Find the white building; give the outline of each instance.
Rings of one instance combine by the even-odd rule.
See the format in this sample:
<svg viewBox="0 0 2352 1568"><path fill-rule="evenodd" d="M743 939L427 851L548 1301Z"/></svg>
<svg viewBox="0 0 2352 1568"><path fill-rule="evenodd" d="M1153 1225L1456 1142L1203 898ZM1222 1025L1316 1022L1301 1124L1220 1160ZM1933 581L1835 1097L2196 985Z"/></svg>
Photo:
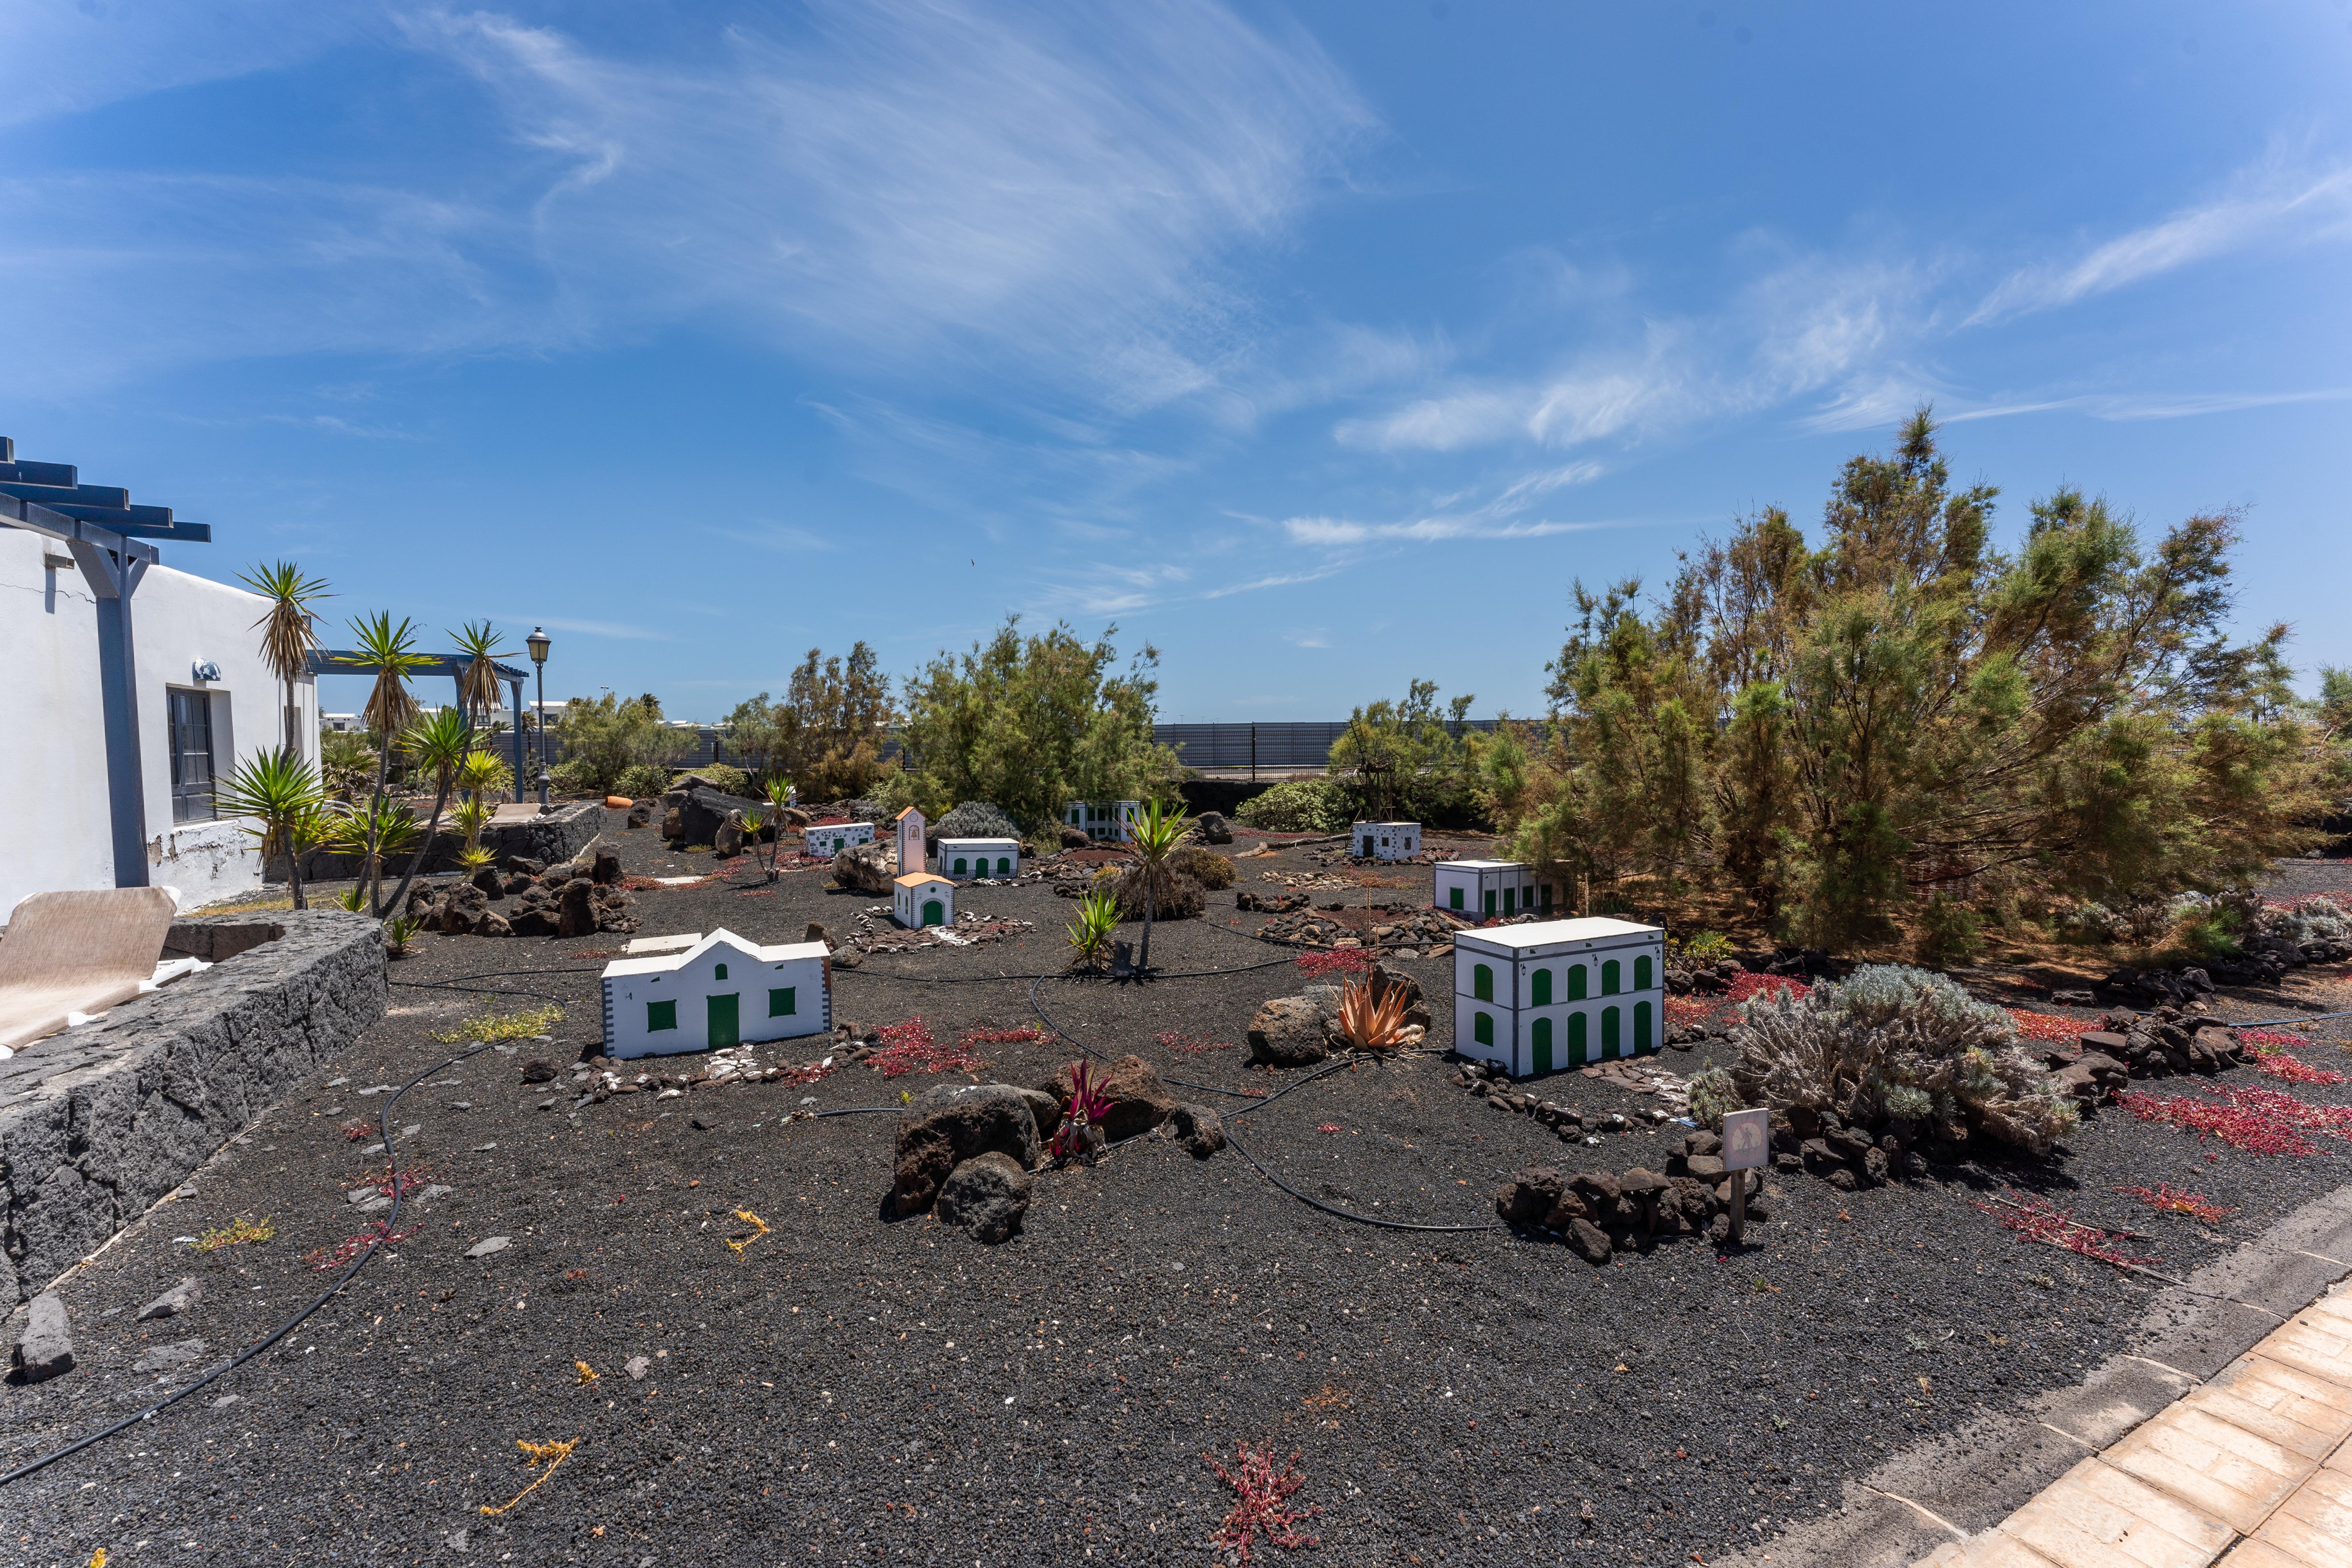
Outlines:
<svg viewBox="0 0 2352 1568"><path fill-rule="evenodd" d="M874 825L868 821L810 826L803 830L803 853L808 856L830 858L850 845L873 843L875 839Z"/></svg>
<svg viewBox="0 0 2352 1568"><path fill-rule="evenodd" d="M698 1051L825 1033L832 1028L829 951L823 942L761 946L721 928L705 936L689 934L632 940L625 956L605 965L602 979L605 1056L618 1059Z"/></svg>
<svg viewBox="0 0 2352 1568"><path fill-rule="evenodd" d="M897 845L898 868L903 873L922 870L928 863L927 846L927 820L919 809L910 806L902 810L894 822Z"/></svg>
<svg viewBox="0 0 2352 1568"><path fill-rule="evenodd" d="M1081 829L1096 841L1126 842L1131 838L1133 824L1140 810L1140 803L1133 800L1118 801L1072 802L1066 805L1064 821L1067 826Z"/></svg>
<svg viewBox="0 0 2352 1568"><path fill-rule="evenodd" d="M996 837L941 838L937 858L941 873L952 879L1011 879L1019 873L1020 845L1018 839Z"/></svg>
<svg viewBox="0 0 2352 1568"><path fill-rule="evenodd" d="M1662 1043L1664 1004L1663 932L1659 928L1604 918L1588 918L1460 932L1455 937L1454 1049L1463 1056L1500 1065L1514 1077L1545 1074L1596 1061L1654 1052Z"/></svg>
<svg viewBox="0 0 2352 1568"><path fill-rule="evenodd" d="M1532 868L1524 863L1500 860L1472 859L1437 862L1433 867L1433 906L1471 919L1503 918L1531 911L1549 916L1555 907L1555 886L1538 879Z"/></svg>
<svg viewBox="0 0 2352 1568"><path fill-rule="evenodd" d="M955 921L954 883L946 878L922 870L901 875L894 879L894 915L899 923L909 928L930 926L952 927Z"/></svg>
<svg viewBox="0 0 2352 1568"><path fill-rule="evenodd" d="M1351 853L1354 858L1391 860L1410 858L1421 852L1422 825L1412 822L1359 822L1353 825Z"/></svg>
<svg viewBox="0 0 2352 1568"><path fill-rule="evenodd" d="M318 710L314 680L297 680L289 716L286 688L261 661L255 625L268 605L260 596L161 565L159 543L209 542L209 529L172 520L169 508L131 505L125 491L80 484L71 466L16 461L13 443L0 437L0 799L10 807L0 829L0 921L31 892L148 885L172 888L188 909L262 886L263 862L244 821L218 818L213 784L257 753L289 742L315 762Z"/></svg>

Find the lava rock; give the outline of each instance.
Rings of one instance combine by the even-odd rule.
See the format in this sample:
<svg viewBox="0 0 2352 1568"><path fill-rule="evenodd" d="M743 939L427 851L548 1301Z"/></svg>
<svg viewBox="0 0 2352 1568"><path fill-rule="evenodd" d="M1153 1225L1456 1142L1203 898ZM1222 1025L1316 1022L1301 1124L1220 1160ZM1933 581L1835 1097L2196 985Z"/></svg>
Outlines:
<svg viewBox="0 0 2352 1568"><path fill-rule="evenodd" d="M205 1342L201 1339L189 1339L152 1347L140 1356L133 1365L133 1372L145 1373L168 1370L186 1365L201 1359L205 1352Z"/></svg>
<svg viewBox="0 0 2352 1568"><path fill-rule="evenodd" d="M551 1081L557 1075L557 1068L552 1061L545 1058L533 1058L521 1064L520 1071L523 1082L535 1084Z"/></svg>
<svg viewBox="0 0 2352 1568"><path fill-rule="evenodd" d="M889 896L893 890L893 879L883 847L875 844L846 845L835 857L832 867L833 879L837 885L849 890L877 896Z"/></svg>
<svg viewBox="0 0 2352 1568"><path fill-rule="evenodd" d="M1222 814L1214 812L1202 812L1195 820L1203 841L1210 844L1224 845L1233 843L1233 832Z"/></svg>
<svg viewBox="0 0 2352 1568"><path fill-rule="evenodd" d="M1686 1135L1685 1139L1685 1152L1689 1155L1716 1155L1720 1153L1722 1146L1721 1138L1714 1132L1702 1130Z"/></svg>
<svg viewBox="0 0 2352 1568"><path fill-rule="evenodd" d="M1433 1020L1418 980L1399 969L1393 969L1381 963L1374 963L1366 980L1375 1005L1383 1004L1391 992L1402 992L1403 998L1403 1023L1409 1026L1416 1026L1426 1031L1433 1028Z"/></svg>
<svg viewBox="0 0 2352 1568"><path fill-rule="evenodd" d="M13 1363L23 1382L30 1384L45 1381L73 1370L76 1361L66 1309L61 1298L54 1292L46 1292L35 1297L29 1305L27 1322L14 1351Z"/></svg>
<svg viewBox="0 0 2352 1568"><path fill-rule="evenodd" d="M1131 1054L1112 1063L1107 1073L1098 1073L1091 1079L1094 1089L1108 1102L1108 1110L1095 1121L1108 1140L1117 1142L1149 1131L1168 1119L1179 1103L1151 1066ZM1075 1064L1065 1064L1045 1089L1055 1096L1065 1113L1075 1091Z"/></svg>
<svg viewBox="0 0 2352 1568"><path fill-rule="evenodd" d="M504 880L493 867L484 866L474 873L470 880L472 886L482 891L487 898L494 900L504 899L507 889Z"/></svg>
<svg viewBox="0 0 2352 1568"><path fill-rule="evenodd" d="M142 1308L137 1315L137 1321L145 1321L178 1316L191 1310L203 1293L200 1280L191 1277L185 1278Z"/></svg>
<svg viewBox="0 0 2352 1568"><path fill-rule="evenodd" d="M1846 1158L1823 1139L1807 1139L1801 1147L1800 1153L1805 1170L1818 1176L1824 1176L1846 1168Z"/></svg>
<svg viewBox="0 0 2352 1568"><path fill-rule="evenodd" d="M1329 1056L1322 1008L1304 995L1272 999L1258 1008L1247 1031L1251 1062L1283 1068L1297 1068L1321 1061Z"/></svg>
<svg viewBox="0 0 2352 1568"><path fill-rule="evenodd" d="M976 1239L991 1245L1005 1241L1017 1231L1029 1206L1033 1178L1022 1164L1007 1154L991 1150L956 1166L938 1193L935 1213L941 1221L969 1228Z"/></svg>
<svg viewBox="0 0 2352 1568"><path fill-rule="evenodd" d="M1226 1146L1227 1141L1220 1116L1213 1109L1196 1104L1179 1104L1171 1113L1168 1121L1177 1139L1196 1159L1207 1159Z"/></svg>
<svg viewBox="0 0 2352 1568"><path fill-rule="evenodd" d="M564 887L559 900L557 922L559 937L569 938L590 934L597 930L597 911L594 905L593 885L585 881L569 881Z"/></svg>
<svg viewBox="0 0 2352 1568"><path fill-rule="evenodd" d="M597 846L590 865L589 874L593 882L601 886L618 885L624 875L617 849L608 846Z"/></svg>
<svg viewBox="0 0 2352 1568"><path fill-rule="evenodd" d="M1614 1251L1613 1244L1608 1235L1588 1220L1578 1218L1570 1221L1566 1235L1568 1245L1584 1260L1596 1267L1607 1266Z"/></svg>
<svg viewBox="0 0 2352 1568"><path fill-rule="evenodd" d="M1888 1155L1885 1151L1874 1146L1866 1151L1862 1159L1862 1174L1869 1185L1884 1184L1888 1179L1890 1165Z"/></svg>
<svg viewBox="0 0 2352 1568"><path fill-rule="evenodd" d="M940 1085L919 1097L903 1115L898 1131L892 1200L896 1213L908 1215L931 1206L950 1173L959 1165L991 1151L1006 1154L1025 1169L1034 1169L1040 1157L1037 1117L1023 1093L1011 1085Z"/></svg>
<svg viewBox="0 0 2352 1568"><path fill-rule="evenodd" d="M1551 1166L1530 1166L1520 1169L1498 1189L1494 1202L1496 1214L1505 1223L1516 1226L1531 1226L1546 1218L1567 1189L1567 1182L1559 1168Z"/></svg>

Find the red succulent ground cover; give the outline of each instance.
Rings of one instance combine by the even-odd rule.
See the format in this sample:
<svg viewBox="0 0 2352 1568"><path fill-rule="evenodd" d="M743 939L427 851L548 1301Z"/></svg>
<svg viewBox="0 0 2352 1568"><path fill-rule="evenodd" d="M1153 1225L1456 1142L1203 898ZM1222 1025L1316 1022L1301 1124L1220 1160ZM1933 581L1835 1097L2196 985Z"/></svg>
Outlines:
<svg viewBox="0 0 2352 1568"><path fill-rule="evenodd" d="M1665 1023L1669 1028L1694 1025L1702 1021L1713 1010L1707 999L1696 996L1673 995L1666 997L1664 1007Z"/></svg>
<svg viewBox="0 0 2352 1568"><path fill-rule="evenodd" d="M2196 1132L2201 1140L2209 1136L2250 1152L2303 1157L2317 1152L2305 1133L2315 1133L2352 1140L2352 1108L2316 1107L2279 1090L2216 1085L2209 1087L2204 1098L2166 1097L2126 1090L2118 1094L2116 1102L2143 1121L2161 1121Z"/></svg>
<svg viewBox="0 0 2352 1568"><path fill-rule="evenodd" d="M2174 1188L2160 1181L2154 1191L2143 1186L2117 1187L2116 1192L2137 1198L2162 1211L2188 1215L2210 1224L2218 1225L2237 1210L2215 1205L2200 1194Z"/></svg>
<svg viewBox="0 0 2352 1568"><path fill-rule="evenodd" d="M1367 968L1367 960L1360 949L1330 949L1300 953L1294 962L1302 973L1311 978L1320 978L1360 972Z"/></svg>
<svg viewBox="0 0 2352 1568"><path fill-rule="evenodd" d="M969 1030L950 1045L941 1045L919 1016L884 1027L880 1032L881 1048L866 1059L866 1066L881 1071L886 1078L895 1078L913 1072L972 1071L988 1065L972 1052L975 1045L1042 1040L1045 1032L1034 1029L992 1030Z"/></svg>
<svg viewBox="0 0 2352 1568"><path fill-rule="evenodd" d="M1156 1037L1157 1043L1169 1050L1188 1054L1196 1054L1237 1048L1236 1043L1213 1041L1204 1037L1193 1038L1171 1031L1161 1033Z"/></svg>
<svg viewBox="0 0 2352 1568"><path fill-rule="evenodd" d="M1789 977L1742 972L1732 982L1727 994L1728 1001L1738 1004L1784 990L1794 999L1801 1000L1810 995L1811 987L1807 983Z"/></svg>
<svg viewBox="0 0 2352 1568"><path fill-rule="evenodd" d="M2072 1210L2059 1211L2045 1199L2011 1193L2015 1207L1977 1202L1974 1206L1991 1215L2002 1226L2032 1240L2052 1244L2091 1258L2120 1266L2139 1266L2144 1260L2117 1250L2114 1244L2128 1238L2072 1219Z"/></svg>
<svg viewBox="0 0 2352 1568"><path fill-rule="evenodd" d="M2267 1076L2294 1083L2323 1085L2338 1085L2347 1082L2347 1075L2342 1072L2314 1067L2278 1049L2257 1047L2253 1047L2256 1068Z"/></svg>
<svg viewBox="0 0 2352 1568"><path fill-rule="evenodd" d="M2100 1027L2098 1020L2083 1020L2008 1007L2007 1012L2020 1035L2029 1038L2050 1041L2072 1040Z"/></svg>
<svg viewBox="0 0 2352 1568"><path fill-rule="evenodd" d="M392 1246L415 1236L424 1227L420 1225L400 1232L388 1232L384 1222L379 1221L331 1248L320 1247L305 1254L304 1260L317 1270L329 1269L350 1262L373 1242L380 1240L384 1246Z"/></svg>
<svg viewBox="0 0 2352 1568"><path fill-rule="evenodd" d="M1261 1535L1270 1543L1292 1550L1317 1547L1320 1538L1304 1533L1299 1526L1320 1508L1293 1509L1288 1501L1306 1483L1296 1468L1299 1455L1295 1451L1278 1470L1271 1439L1255 1449L1245 1440L1236 1443L1236 1467L1230 1470L1212 1454L1200 1457L1237 1497L1212 1538L1213 1544L1234 1552L1236 1562L1249 1562L1253 1542Z"/></svg>

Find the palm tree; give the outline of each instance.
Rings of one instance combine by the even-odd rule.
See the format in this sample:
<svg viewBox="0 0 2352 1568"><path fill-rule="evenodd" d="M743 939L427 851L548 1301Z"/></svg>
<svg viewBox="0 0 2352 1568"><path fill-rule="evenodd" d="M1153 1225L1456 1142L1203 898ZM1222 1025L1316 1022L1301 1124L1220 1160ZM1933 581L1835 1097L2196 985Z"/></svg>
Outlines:
<svg viewBox="0 0 2352 1568"><path fill-rule="evenodd" d="M284 749L254 752L216 788L216 805L223 816L256 817L261 826L245 829L260 839L264 859L278 854L286 857L294 909L308 908L301 876L301 856L329 835L332 813L312 764Z"/></svg>
<svg viewBox="0 0 2352 1568"><path fill-rule="evenodd" d="M499 679L495 661L511 652L496 647L498 639L491 622L486 620L478 625L466 622L462 631L449 634L460 655L468 660L459 678L459 700L472 726L486 728L500 704Z"/></svg>
<svg viewBox="0 0 2352 1568"><path fill-rule="evenodd" d="M270 602L268 609L253 626L263 632L260 652L266 665L284 683L286 699L282 715L285 750L299 756L304 749L298 733L297 682L310 672L310 657L319 647L312 603L328 595L325 580L305 577L297 564L283 561L240 574L241 580Z"/></svg>
<svg viewBox="0 0 2352 1568"><path fill-rule="evenodd" d="M1129 849L1141 869L1145 893L1145 920L1138 973L1149 974L1150 943L1156 910L1156 892L1160 879L1167 874L1167 861L1181 842L1190 822L1181 811L1170 813L1156 797L1145 803L1131 822Z"/></svg>
<svg viewBox="0 0 2352 1568"><path fill-rule="evenodd" d="M443 706L415 720L401 735L399 744L416 765L432 770L436 780L436 798L425 837L386 907L395 912L401 909L423 859L432 851L433 842L457 773L470 750L471 738L466 716L460 710Z"/></svg>
<svg viewBox="0 0 2352 1568"><path fill-rule="evenodd" d="M386 611L350 622L355 644L353 668L375 672L376 679L362 710L362 722L380 738L376 791L382 793L395 737L402 734L417 714L417 703L405 686L409 671L430 665L434 660L415 651L416 633L413 622L405 616L395 627Z"/></svg>

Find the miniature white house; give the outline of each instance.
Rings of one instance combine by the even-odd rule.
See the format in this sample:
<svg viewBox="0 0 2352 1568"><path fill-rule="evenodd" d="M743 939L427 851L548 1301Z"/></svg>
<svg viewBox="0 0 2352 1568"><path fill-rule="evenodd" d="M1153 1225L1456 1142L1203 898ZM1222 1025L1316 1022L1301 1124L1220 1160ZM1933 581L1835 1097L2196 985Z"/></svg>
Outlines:
<svg viewBox="0 0 2352 1568"><path fill-rule="evenodd" d="M1066 825L1086 831L1090 838L1097 841L1126 842L1131 837L1132 824L1139 812L1140 803L1133 800L1118 801L1072 802L1066 805L1064 820Z"/></svg>
<svg viewBox="0 0 2352 1568"><path fill-rule="evenodd" d="M1586 918L1458 932L1455 938L1454 1049L1464 1056L1501 1065L1513 1077L1541 1075L1598 1060L1651 1053L1661 1045L1664 1010L1662 929L1612 919Z"/></svg>
<svg viewBox="0 0 2352 1568"><path fill-rule="evenodd" d="M1538 880L1531 868L1523 862L1474 859L1439 862L1433 866L1433 906L1474 919L1507 917L1528 911L1550 916L1554 907L1554 885Z"/></svg>
<svg viewBox="0 0 2352 1568"><path fill-rule="evenodd" d="M872 843L875 838L874 824L868 822L854 822L812 826L803 830L803 853L808 856L830 858L849 845Z"/></svg>
<svg viewBox="0 0 2352 1568"><path fill-rule="evenodd" d="M929 926L954 926L954 883L949 879L925 871L914 871L894 879L894 914L899 924L912 929Z"/></svg>
<svg viewBox="0 0 2352 1568"><path fill-rule="evenodd" d="M1410 858L1421 851L1422 825L1412 822L1359 822L1353 825L1351 854L1354 858L1390 860Z"/></svg>
<svg viewBox="0 0 2352 1568"><path fill-rule="evenodd" d="M1011 879L1019 873L1020 845L1017 839L991 837L941 838L938 857L940 872L953 879Z"/></svg>
<svg viewBox="0 0 2352 1568"><path fill-rule="evenodd" d="M692 934L641 939L629 942L625 955L608 963L602 973L604 1054L617 1059L698 1051L823 1033L832 1029L829 949L823 942L761 946L721 928L705 936Z"/></svg>

